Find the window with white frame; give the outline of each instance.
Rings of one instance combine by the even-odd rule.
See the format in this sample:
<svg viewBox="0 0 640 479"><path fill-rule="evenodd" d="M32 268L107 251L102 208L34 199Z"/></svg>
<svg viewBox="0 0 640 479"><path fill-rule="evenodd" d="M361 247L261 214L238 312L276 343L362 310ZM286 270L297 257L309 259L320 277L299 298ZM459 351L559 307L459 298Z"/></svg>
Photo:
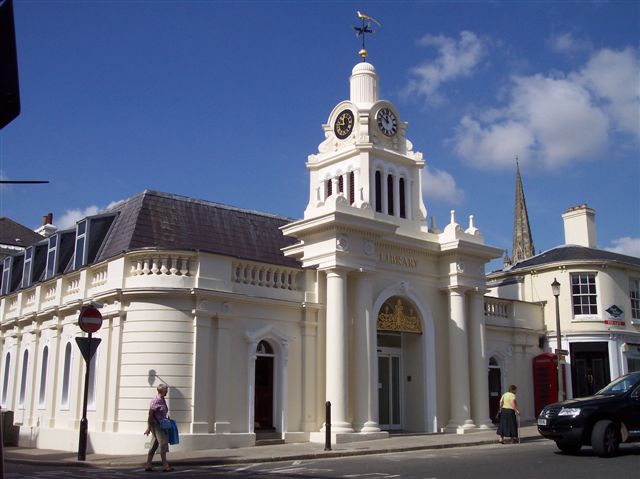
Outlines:
<svg viewBox="0 0 640 479"><path fill-rule="evenodd" d="M640 322L640 279L630 278L630 287L631 313L631 317L634 322Z"/></svg>
<svg viewBox="0 0 640 479"><path fill-rule="evenodd" d="M43 349L42 356L41 368L40 383L39 393L38 408L44 408L46 401L46 392L47 378L48 360L49 348L45 345Z"/></svg>
<svg viewBox="0 0 640 479"><path fill-rule="evenodd" d="M0 294L5 295L9 293L10 287L11 273L12 257L10 256L5 258L3 263L2 282L0 292Z"/></svg>
<svg viewBox="0 0 640 479"><path fill-rule="evenodd" d="M49 237L48 242L48 248L46 264L46 268L45 279L50 279L54 277L56 273L57 255L57 251L58 235L56 234Z"/></svg>
<svg viewBox="0 0 640 479"><path fill-rule="evenodd" d="M20 408L24 408L25 399L26 395L27 379L29 358L29 353L26 349L23 354L23 360L21 374L21 380L19 393L18 406Z"/></svg>
<svg viewBox="0 0 640 479"><path fill-rule="evenodd" d="M65 348L63 368L62 392L61 397L61 407L68 408L69 404L70 383L71 365L71 359L72 351L71 342L68 342Z"/></svg>
<svg viewBox="0 0 640 479"><path fill-rule="evenodd" d="M1 404L3 407L6 406L9 386L10 375L11 359L11 355L8 351L5 356L3 381L2 398Z"/></svg>
<svg viewBox="0 0 640 479"><path fill-rule="evenodd" d="M86 264L86 260L88 247L87 243L88 223L85 219L77 224L76 231L75 255L74 258L74 269L78 269Z"/></svg>
<svg viewBox="0 0 640 479"><path fill-rule="evenodd" d="M573 316L593 316L598 314L597 306L596 277L596 273L571 273L572 296Z"/></svg>
<svg viewBox="0 0 640 479"><path fill-rule="evenodd" d="M23 269L22 284L22 288L27 288L31 285L32 279L32 266L33 260L34 248L31 246L26 249L24 262Z"/></svg>

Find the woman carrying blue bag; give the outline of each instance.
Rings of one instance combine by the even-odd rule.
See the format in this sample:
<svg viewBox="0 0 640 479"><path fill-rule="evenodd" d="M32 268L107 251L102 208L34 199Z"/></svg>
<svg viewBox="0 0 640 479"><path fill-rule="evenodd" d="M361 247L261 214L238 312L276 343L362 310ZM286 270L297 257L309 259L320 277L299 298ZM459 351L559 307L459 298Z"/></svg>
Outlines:
<svg viewBox="0 0 640 479"><path fill-rule="evenodd" d="M145 471L153 471L152 463L156 450L160 447L160 454L164 472L174 471L167 461L166 455L169 449L169 442L167 432L161 427L161 423L167 420L168 408L165 398L168 392L168 386L164 384L160 384L157 388L158 395L152 399L150 403L147 424L148 426L144 434L146 435L153 434L154 439L148 453L147 461L145 465Z"/></svg>

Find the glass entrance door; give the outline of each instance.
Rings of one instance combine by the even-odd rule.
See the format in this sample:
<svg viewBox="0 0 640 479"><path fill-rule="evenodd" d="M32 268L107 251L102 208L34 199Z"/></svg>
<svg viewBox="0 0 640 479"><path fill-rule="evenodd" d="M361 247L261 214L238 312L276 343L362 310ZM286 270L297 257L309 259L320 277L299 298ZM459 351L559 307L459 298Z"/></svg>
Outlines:
<svg viewBox="0 0 640 479"><path fill-rule="evenodd" d="M381 428L386 430L401 429L401 399L400 376L401 369L400 358L400 350L395 350L385 348L379 349L378 356L378 382L379 404L379 423Z"/></svg>

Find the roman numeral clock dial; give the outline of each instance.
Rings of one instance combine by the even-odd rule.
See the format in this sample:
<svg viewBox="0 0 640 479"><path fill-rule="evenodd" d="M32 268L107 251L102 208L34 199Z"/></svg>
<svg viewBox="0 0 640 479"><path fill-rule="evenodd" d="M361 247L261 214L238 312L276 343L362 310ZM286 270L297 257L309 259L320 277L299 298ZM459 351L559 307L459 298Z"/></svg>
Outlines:
<svg viewBox="0 0 640 479"><path fill-rule="evenodd" d="M350 135L353 130L354 122L354 116L351 110L346 109L341 112L336 119L334 126L334 131L337 138L341 140L346 138Z"/></svg>
<svg viewBox="0 0 640 479"><path fill-rule="evenodd" d="M396 134L398 122L395 114L388 108L386 107L379 110L376 116L377 124L381 132L386 136L390 137Z"/></svg>

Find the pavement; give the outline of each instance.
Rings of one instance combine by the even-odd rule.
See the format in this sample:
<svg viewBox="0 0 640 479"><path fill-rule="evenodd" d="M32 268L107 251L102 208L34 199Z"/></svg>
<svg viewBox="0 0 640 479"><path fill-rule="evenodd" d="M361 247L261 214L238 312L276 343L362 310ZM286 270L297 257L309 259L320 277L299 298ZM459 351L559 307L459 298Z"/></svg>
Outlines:
<svg viewBox="0 0 640 479"><path fill-rule="evenodd" d="M294 443L226 449L169 452L168 459L172 466L193 466L258 463L342 457L435 449L467 447L488 444L498 444L495 429L487 429L460 434L450 433L391 434L389 438L384 439L338 444L332 444L330 451L324 451L324 444L312 443ZM85 461L77 461L77 452L69 452L53 450L15 447L4 447L4 462L59 466L75 466L109 468L139 467L145 463L147 455L121 455L87 454ZM539 434L535 425L528 425L520 427L520 442L524 443L544 439ZM159 464L159 455L156 454L154 464ZM518 447L518 445L506 444L502 447Z"/></svg>

